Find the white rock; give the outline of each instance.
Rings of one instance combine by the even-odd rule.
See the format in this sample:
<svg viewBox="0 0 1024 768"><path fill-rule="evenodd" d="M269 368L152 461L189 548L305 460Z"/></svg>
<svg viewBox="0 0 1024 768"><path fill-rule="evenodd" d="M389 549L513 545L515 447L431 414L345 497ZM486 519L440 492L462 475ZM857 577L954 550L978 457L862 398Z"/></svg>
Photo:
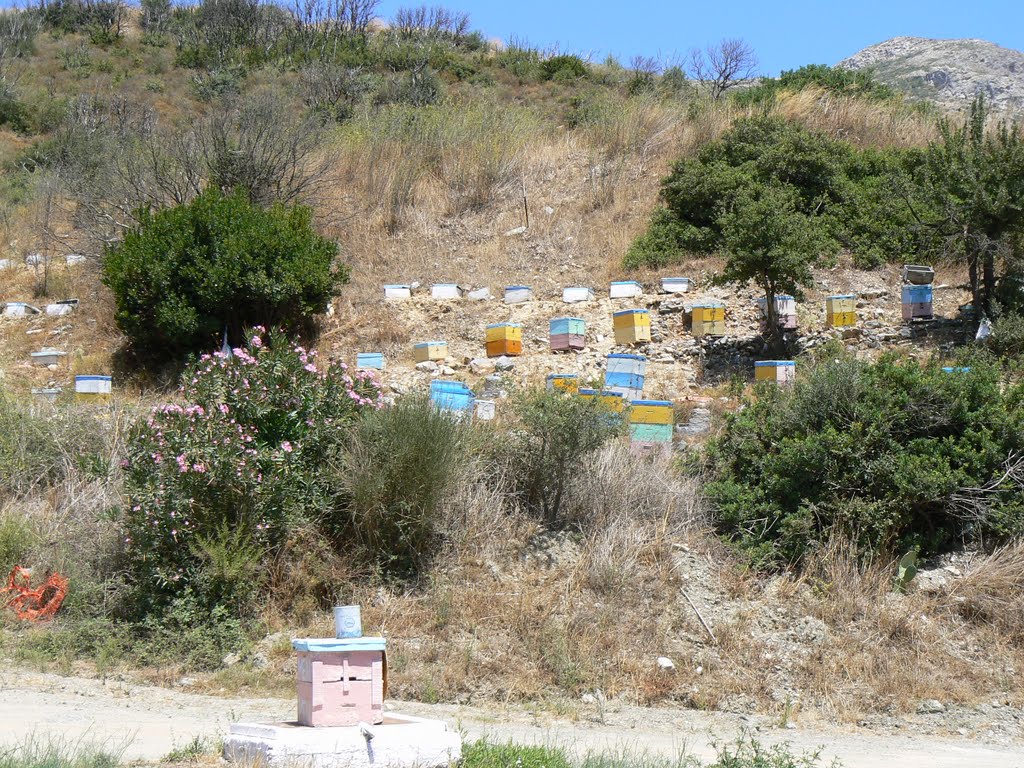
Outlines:
<svg viewBox="0 0 1024 768"><path fill-rule="evenodd" d="M524 226L520 226L504 232L504 236L508 237L520 235L526 233L528 227Z"/></svg>
<svg viewBox="0 0 1024 768"><path fill-rule="evenodd" d="M436 362L428 360L420 362L415 365L416 370L425 372L436 373L438 370L438 366Z"/></svg>
<svg viewBox="0 0 1024 768"><path fill-rule="evenodd" d="M670 658L663 656L657 657L657 664L660 669L665 670L674 670L675 666L674 662Z"/></svg>

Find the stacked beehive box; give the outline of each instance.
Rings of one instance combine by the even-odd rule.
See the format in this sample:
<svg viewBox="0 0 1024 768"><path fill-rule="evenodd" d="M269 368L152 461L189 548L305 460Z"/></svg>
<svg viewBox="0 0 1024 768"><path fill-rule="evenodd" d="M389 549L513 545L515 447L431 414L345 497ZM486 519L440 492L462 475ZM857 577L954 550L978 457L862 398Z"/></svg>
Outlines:
<svg viewBox="0 0 1024 768"><path fill-rule="evenodd" d="M522 325L511 323L499 323L486 326L486 336L485 341L487 357L512 356L518 356L522 354Z"/></svg>
<svg viewBox="0 0 1024 768"><path fill-rule="evenodd" d="M431 382L430 389L430 396L432 404L438 409L461 417L468 418L473 414L475 406L475 396L472 390L462 382L452 381L436 380Z"/></svg>
<svg viewBox="0 0 1024 768"><path fill-rule="evenodd" d="M31 360L34 365L45 366L56 365L66 356L65 352L51 348L44 348L38 351L30 353Z"/></svg>
<svg viewBox="0 0 1024 768"><path fill-rule="evenodd" d="M773 382L779 384L788 384L795 381L795 361L775 360L768 360L755 362L755 380L758 382Z"/></svg>
<svg viewBox="0 0 1024 768"><path fill-rule="evenodd" d="M826 326L831 327L844 327L856 325L857 320L856 309L856 297L852 294L830 296L826 297Z"/></svg>
<svg viewBox="0 0 1024 768"><path fill-rule="evenodd" d="M631 309L613 313L613 329L616 344L628 345L647 342L651 342L651 320L649 311L645 309Z"/></svg>
<svg viewBox="0 0 1024 768"><path fill-rule="evenodd" d="M692 286L692 282L689 278L681 277L663 277L661 280L661 290L665 293L687 293Z"/></svg>
<svg viewBox="0 0 1024 768"><path fill-rule="evenodd" d="M641 399L645 380L647 358L641 355L617 354L611 354L607 356L604 383L604 389L622 394L628 400Z"/></svg>
<svg viewBox="0 0 1024 768"><path fill-rule="evenodd" d="M635 281L613 281L610 286L610 298L625 298L638 297L643 294L643 289L639 282Z"/></svg>
<svg viewBox="0 0 1024 768"><path fill-rule="evenodd" d="M715 300L705 300L692 305L692 335L699 338L704 337L725 336L725 306L723 302Z"/></svg>
<svg viewBox="0 0 1024 768"><path fill-rule="evenodd" d="M774 300L776 319L778 327L784 330L795 330L798 326L796 301L794 297L789 295L777 295ZM761 298L757 300L761 315L761 331L766 333L768 320L767 299Z"/></svg>
<svg viewBox="0 0 1024 768"><path fill-rule="evenodd" d="M614 391L605 390L599 391L587 388L580 388L578 391L580 397L586 399L597 397L609 411L614 414L622 414L625 410L627 399L622 393Z"/></svg>
<svg viewBox="0 0 1024 768"><path fill-rule="evenodd" d="M514 304L528 302L533 299L533 290L528 286L509 286L504 289L504 304Z"/></svg>
<svg viewBox="0 0 1024 768"><path fill-rule="evenodd" d="M594 299L594 293L592 289L588 287L575 286L563 288L562 298L564 303L574 303L587 302Z"/></svg>
<svg viewBox="0 0 1024 768"><path fill-rule="evenodd" d="M375 352L366 352L364 353L357 353L357 369L362 370L383 370L385 366L385 362L383 353Z"/></svg>
<svg viewBox="0 0 1024 768"><path fill-rule="evenodd" d="M577 351L582 350L586 347L585 330L585 321L581 318L563 317L550 320L549 328L549 342L551 351Z"/></svg>
<svg viewBox="0 0 1024 768"><path fill-rule="evenodd" d="M647 452L653 450L670 451L673 431L673 407L670 401L644 400L633 400L629 412L629 429L631 445L634 450Z"/></svg>
<svg viewBox="0 0 1024 768"><path fill-rule="evenodd" d="M902 316L905 321L924 320L929 320L933 318L933 290L931 285L923 285L909 284L902 287Z"/></svg>
<svg viewBox="0 0 1024 768"><path fill-rule="evenodd" d="M94 403L109 401L112 391L112 380L111 376L95 375L76 375L75 380L75 396L77 401Z"/></svg>
<svg viewBox="0 0 1024 768"><path fill-rule="evenodd" d="M414 345L414 359L416 363L431 361L438 361L446 359L448 355L448 346L446 341L439 340L418 343Z"/></svg>
<svg viewBox="0 0 1024 768"><path fill-rule="evenodd" d="M386 667L385 640L380 637L357 637L333 639L293 639L293 647L297 654L298 721L300 725L317 727L336 726L354 726L360 723L378 724L383 722L383 702L386 695Z"/></svg>
<svg viewBox="0 0 1024 768"><path fill-rule="evenodd" d="M577 374L549 374L546 378L546 387L548 391L563 391L571 393L575 393L579 390Z"/></svg>

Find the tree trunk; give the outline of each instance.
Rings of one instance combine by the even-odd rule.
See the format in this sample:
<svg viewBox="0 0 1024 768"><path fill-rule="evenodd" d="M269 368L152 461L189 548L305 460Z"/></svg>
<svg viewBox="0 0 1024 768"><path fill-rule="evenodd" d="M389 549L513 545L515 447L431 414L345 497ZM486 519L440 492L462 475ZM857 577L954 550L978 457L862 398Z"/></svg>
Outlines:
<svg viewBox="0 0 1024 768"><path fill-rule="evenodd" d="M768 329L769 341L769 347L773 355L781 355L784 351L784 344L783 335L780 327L777 309L775 304L776 296L774 285L768 284L764 286L766 301L766 320Z"/></svg>
<svg viewBox="0 0 1024 768"><path fill-rule="evenodd" d="M992 304L995 293L995 284L996 280L995 271L995 247L994 243L988 243L985 248L982 261L982 293L981 300L983 316L992 317Z"/></svg>

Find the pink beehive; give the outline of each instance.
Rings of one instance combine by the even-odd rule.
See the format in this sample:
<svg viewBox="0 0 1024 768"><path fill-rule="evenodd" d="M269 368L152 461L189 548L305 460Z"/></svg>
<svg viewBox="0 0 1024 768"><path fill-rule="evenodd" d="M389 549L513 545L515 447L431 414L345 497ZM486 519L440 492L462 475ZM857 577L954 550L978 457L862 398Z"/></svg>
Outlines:
<svg viewBox="0 0 1024 768"><path fill-rule="evenodd" d="M306 639L292 640L298 657L297 673L298 721L302 726L351 726L359 723L378 724L383 722L383 702L386 695L387 675L385 640L381 636L331 639Z"/></svg>

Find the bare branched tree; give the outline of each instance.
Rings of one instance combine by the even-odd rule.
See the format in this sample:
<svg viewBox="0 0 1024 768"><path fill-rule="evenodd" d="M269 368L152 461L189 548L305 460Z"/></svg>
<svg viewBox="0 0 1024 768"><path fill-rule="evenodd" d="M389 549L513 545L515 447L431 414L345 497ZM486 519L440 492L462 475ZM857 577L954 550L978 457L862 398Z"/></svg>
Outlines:
<svg viewBox="0 0 1024 768"><path fill-rule="evenodd" d="M402 37L408 38L422 36L453 40L457 40L469 33L471 19L467 13L453 11L441 6L430 6L422 5L415 8L399 8L392 22L392 28Z"/></svg>
<svg viewBox="0 0 1024 768"><path fill-rule="evenodd" d="M752 47L740 38L726 38L716 44L708 46L704 49L692 49L689 58L690 73L693 79L701 82L708 87L713 100L719 100L725 92L744 80L751 79L756 75L758 60Z"/></svg>
<svg viewBox="0 0 1024 768"><path fill-rule="evenodd" d="M332 61L342 45L353 36L364 36L375 16L379 0L292 0L289 10L295 21L296 27L292 36L292 43L303 53L316 56L320 61Z"/></svg>
<svg viewBox="0 0 1024 768"><path fill-rule="evenodd" d="M22 72L15 64L33 52L34 40L40 28L40 18L36 12L14 9L0 11L0 87L14 88Z"/></svg>

